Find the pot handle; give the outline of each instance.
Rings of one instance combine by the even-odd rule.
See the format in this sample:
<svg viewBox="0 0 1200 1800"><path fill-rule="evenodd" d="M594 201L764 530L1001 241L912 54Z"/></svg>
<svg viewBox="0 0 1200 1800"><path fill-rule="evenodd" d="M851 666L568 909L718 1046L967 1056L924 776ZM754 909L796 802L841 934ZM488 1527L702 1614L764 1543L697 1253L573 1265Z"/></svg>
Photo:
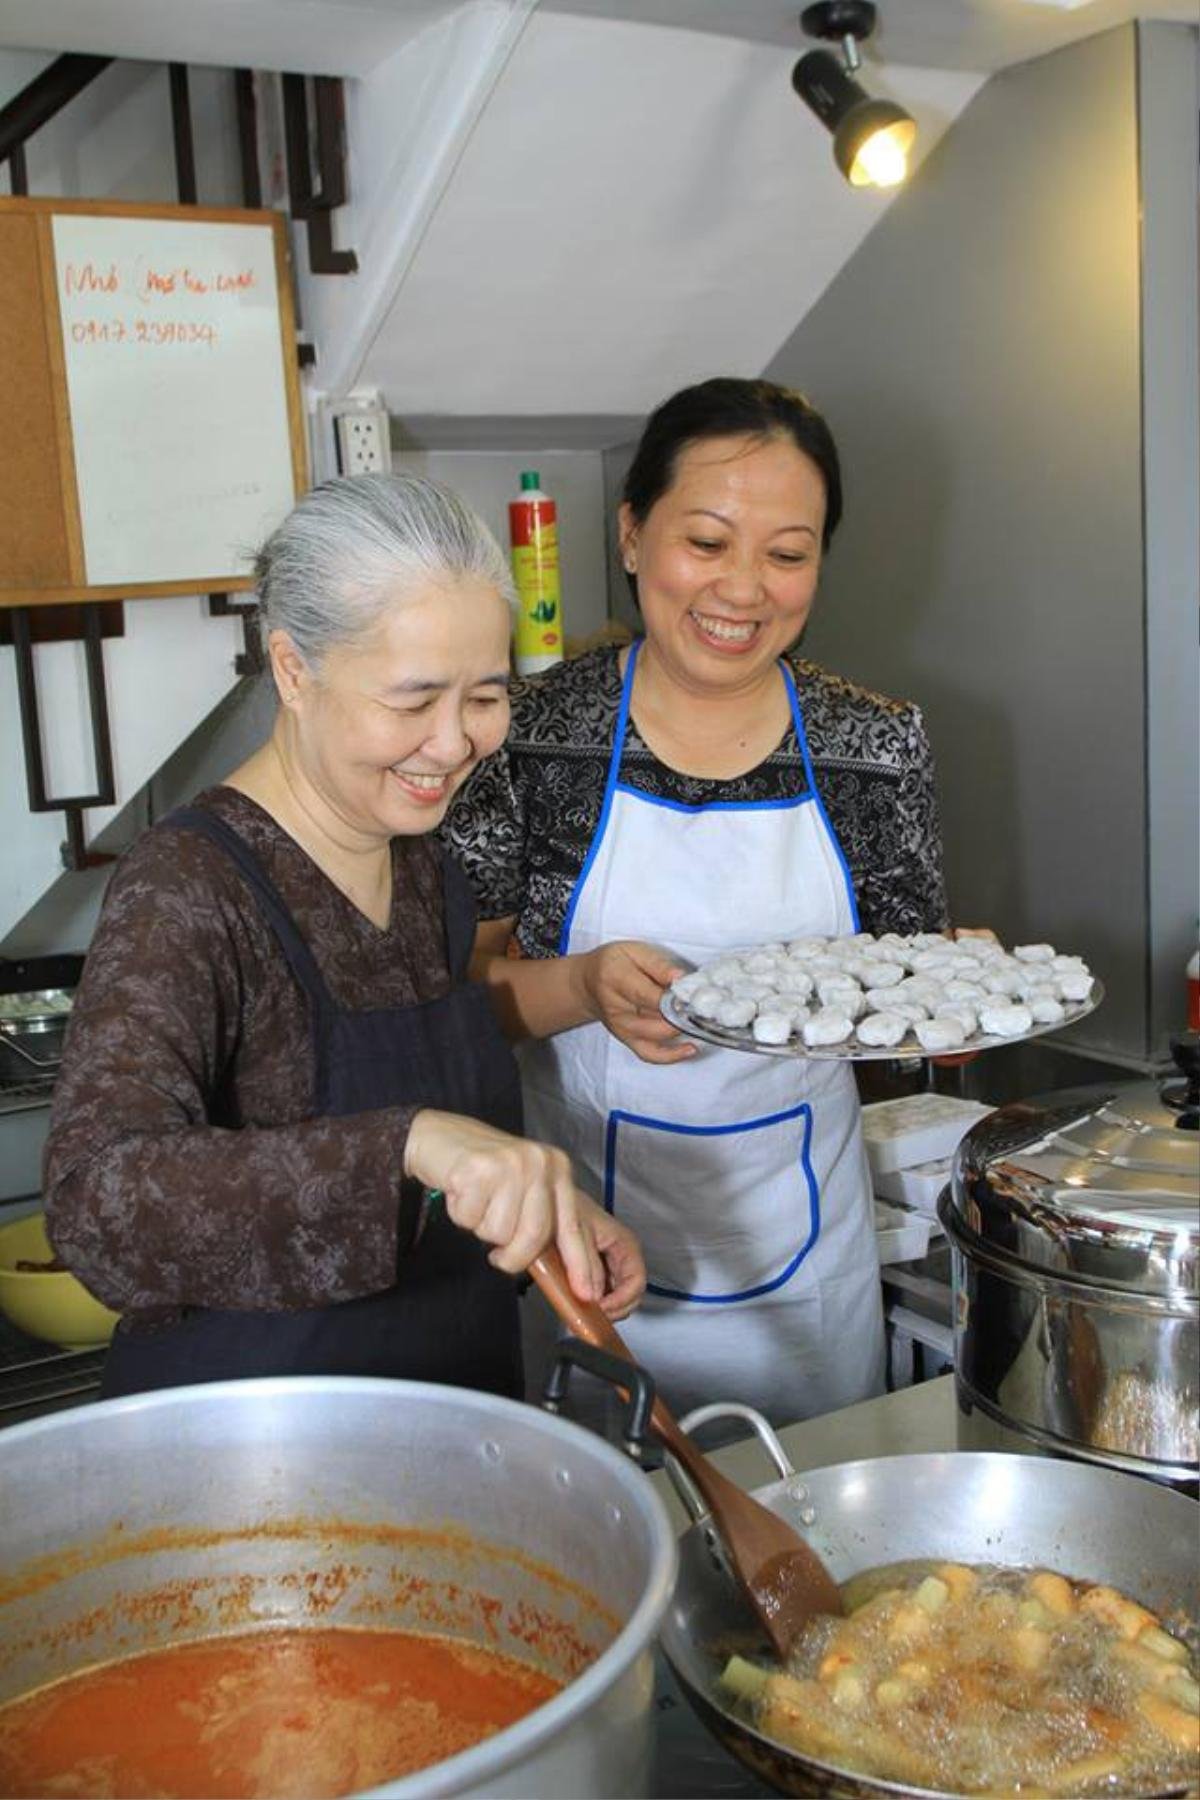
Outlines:
<svg viewBox="0 0 1200 1800"><path fill-rule="evenodd" d="M743 1419L750 1424L780 1478L787 1480L795 1475L795 1469L774 1429L760 1412L744 1404L735 1402L715 1402L694 1409L679 1421L681 1429L691 1435L694 1430L713 1420L734 1417ZM665 1457L666 1471L680 1500L693 1522L697 1522L707 1514L708 1509L691 1480L675 1458L668 1452Z"/></svg>
<svg viewBox="0 0 1200 1800"><path fill-rule="evenodd" d="M627 1403L622 1432L622 1445L632 1459L640 1464L644 1462L651 1410L655 1401L655 1386L652 1378L641 1366L569 1334L559 1341L554 1364L543 1389L542 1409L554 1414L560 1413L567 1394L571 1367L576 1366L609 1383L625 1394Z"/></svg>

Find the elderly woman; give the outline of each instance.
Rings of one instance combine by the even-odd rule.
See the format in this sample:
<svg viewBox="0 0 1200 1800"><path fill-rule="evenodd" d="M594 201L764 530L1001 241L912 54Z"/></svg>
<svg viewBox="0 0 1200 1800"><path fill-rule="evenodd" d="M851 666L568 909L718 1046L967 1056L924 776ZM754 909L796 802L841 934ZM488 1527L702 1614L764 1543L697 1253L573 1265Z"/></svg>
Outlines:
<svg viewBox="0 0 1200 1800"><path fill-rule="evenodd" d="M651 416L626 477L618 544L644 620L644 637L625 649L605 647L513 688L513 726L506 747L482 766L448 819L448 841L470 875L481 905L480 964L520 1049L530 1125L569 1151L582 1184L640 1235L651 1277L647 1301L625 1335L676 1408L728 1396L752 1403L779 1423L849 1403L881 1390L885 1346L871 1201L853 1072L843 1063L766 1058L682 1042L658 1011L665 985L684 967L740 946L807 935L942 929L945 907L930 750L917 708L861 689L794 655L842 509L838 456L826 422L801 396L766 382L717 378L674 395Z"/></svg>
<svg viewBox="0 0 1200 1800"><path fill-rule="evenodd" d="M143 835L113 877L77 998L45 1156L46 1214L54 1249L95 1295L124 1313L105 1368L106 1395L227 1377L300 1373L368 1374L427 1379L517 1395L522 1385L515 1275L555 1241L575 1291L619 1318L640 1297L641 1256L628 1230L575 1190L562 1152L523 1139L518 1072L483 989L466 979L476 922L470 889L432 836L457 788L506 735L509 613L506 565L484 526L451 494L424 480L372 476L331 482L305 496L265 546L256 565L264 634L279 705L271 738L233 774Z"/></svg>

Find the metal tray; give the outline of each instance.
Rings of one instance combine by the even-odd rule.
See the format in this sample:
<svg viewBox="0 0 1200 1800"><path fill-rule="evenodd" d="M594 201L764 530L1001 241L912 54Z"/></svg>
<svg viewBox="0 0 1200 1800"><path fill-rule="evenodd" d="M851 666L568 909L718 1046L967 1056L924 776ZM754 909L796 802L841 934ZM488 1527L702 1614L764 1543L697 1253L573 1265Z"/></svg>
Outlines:
<svg viewBox="0 0 1200 1800"><path fill-rule="evenodd" d="M799 1040L776 1046L756 1043L749 1027L726 1028L692 1018L669 990L660 1004L664 1018L685 1036L713 1046L775 1057L853 1062L883 1060L955 1057L1017 1044L1066 1029L1096 1010L1106 994L1102 981L1094 977L1092 991L1086 1002L1063 1002L1066 1016L1060 1021L1034 1025L1025 1033L1011 1037L977 1033L955 1049L942 1052L925 1050L911 1031L895 1047L866 1047L850 1041L838 1045L810 1047Z"/></svg>

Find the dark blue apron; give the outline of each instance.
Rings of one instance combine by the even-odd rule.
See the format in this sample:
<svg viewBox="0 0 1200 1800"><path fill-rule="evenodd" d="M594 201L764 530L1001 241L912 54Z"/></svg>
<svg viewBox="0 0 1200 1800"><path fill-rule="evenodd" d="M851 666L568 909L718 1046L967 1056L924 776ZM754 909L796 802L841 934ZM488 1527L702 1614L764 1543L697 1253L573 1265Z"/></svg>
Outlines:
<svg viewBox="0 0 1200 1800"><path fill-rule="evenodd" d="M215 1380L290 1374L366 1375L434 1381L520 1397L523 1388L516 1283L488 1265L486 1246L452 1224L438 1207L416 1237L420 1206L413 1194L402 1208L400 1171L396 1171L397 1206L403 1220L396 1283L382 1292L323 1307L282 1311L189 1309L180 1321L156 1331L115 1333L102 1380L102 1397ZM401 1104L421 1104L474 1117L518 1134L523 1127L516 1061L495 1020L485 988L465 979L474 935L475 909L464 877L444 857L443 882L451 987L446 997L404 1007L348 1011L337 1006L283 899L244 840L218 816L196 807L172 813L170 822L199 832L228 852L261 905L310 1007L315 1074L312 1116L345 1116ZM221 1124L219 1100L210 1111L210 1123Z"/></svg>

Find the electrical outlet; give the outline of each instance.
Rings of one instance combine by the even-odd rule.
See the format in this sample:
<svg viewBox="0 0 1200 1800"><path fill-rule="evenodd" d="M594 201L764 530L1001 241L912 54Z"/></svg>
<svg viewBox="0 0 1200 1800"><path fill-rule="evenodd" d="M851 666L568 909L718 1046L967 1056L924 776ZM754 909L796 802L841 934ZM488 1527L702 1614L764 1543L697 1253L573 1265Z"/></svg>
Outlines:
<svg viewBox="0 0 1200 1800"><path fill-rule="evenodd" d="M350 476L374 472L386 472L391 466L390 441L390 423L387 412L380 406L339 412L334 419L339 473Z"/></svg>

